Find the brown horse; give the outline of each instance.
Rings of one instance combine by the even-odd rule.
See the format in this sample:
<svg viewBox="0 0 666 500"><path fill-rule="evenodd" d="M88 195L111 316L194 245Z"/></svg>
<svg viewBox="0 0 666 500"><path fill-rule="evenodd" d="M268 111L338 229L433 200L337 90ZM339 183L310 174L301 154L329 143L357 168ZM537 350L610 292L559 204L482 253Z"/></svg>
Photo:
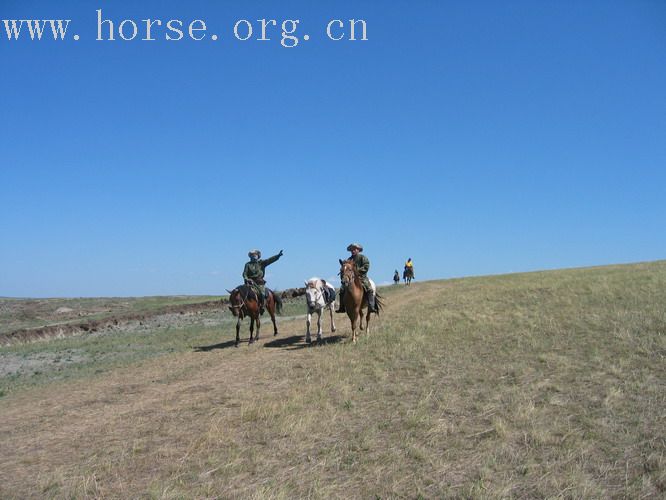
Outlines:
<svg viewBox="0 0 666 500"><path fill-rule="evenodd" d="M341 280L346 289L344 295L341 299L344 302L345 310L351 322L352 332L352 342L356 344L357 334L357 329L363 330L363 309L367 307L367 298L357 271L354 262L350 260L339 260L341 266L340 271ZM375 292L375 299L378 315L383 305L378 294ZM366 316L366 330L369 335L369 324L371 313L368 309ZM374 283L370 282L374 288Z"/></svg>
<svg viewBox="0 0 666 500"><path fill-rule="evenodd" d="M412 280L414 279L414 272L413 267L407 266L405 266L404 269L403 274L403 278L406 285L410 285Z"/></svg>
<svg viewBox="0 0 666 500"><path fill-rule="evenodd" d="M240 325L245 316L250 316L250 333L249 344L259 340L260 332L260 310L257 293L250 285L241 285L230 291L229 308L238 320L236 326L236 341L235 346L238 347L240 340ZM278 330L275 317L276 309L279 314L282 308L282 302L281 297L269 290L268 298L265 303L266 310L269 312L274 328L274 335L278 335ZM255 322L257 329L256 335L253 339L254 328Z"/></svg>

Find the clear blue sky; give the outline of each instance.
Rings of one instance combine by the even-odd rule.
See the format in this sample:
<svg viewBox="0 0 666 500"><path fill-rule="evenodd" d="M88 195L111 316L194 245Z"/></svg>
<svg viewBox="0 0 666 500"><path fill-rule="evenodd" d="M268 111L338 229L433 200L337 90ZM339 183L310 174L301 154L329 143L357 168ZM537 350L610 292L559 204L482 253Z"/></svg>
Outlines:
<svg viewBox="0 0 666 500"><path fill-rule="evenodd" d="M370 276L383 283L412 256L418 280L661 259L666 255L666 3L661 1L290 1L0 1L0 19L71 19L66 41L9 41L0 23L0 201L0 296L119 296L175 294L221 294L239 283L248 250L257 247L267 257L284 248L284 257L268 269L269 286L284 290L314 275L334 277L348 242L361 241L372 264ZM311 35L292 49L282 48L276 27L270 42L235 40L232 27L238 19L300 19L297 35ZM155 42L143 42L145 19L205 19L208 29L204 41L165 41L163 27ZM117 25L126 18L139 22L140 34L135 41L97 41L97 8ZM366 19L368 41L330 41L325 34L329 19Z"/></svg>

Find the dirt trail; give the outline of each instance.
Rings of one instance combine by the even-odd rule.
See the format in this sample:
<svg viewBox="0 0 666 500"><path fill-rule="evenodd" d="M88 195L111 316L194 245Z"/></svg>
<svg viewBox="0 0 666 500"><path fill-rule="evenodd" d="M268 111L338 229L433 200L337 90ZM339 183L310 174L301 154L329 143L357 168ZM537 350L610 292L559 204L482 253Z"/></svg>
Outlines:
<svg viewBox="0 0 666 500"><path fill-rule="evenodd" d="M252 403L252 390L277 392L285 381L271 378L271 367L300 356L307 357L310 349L303 349L304 324L302 320L282 320L280 324L280 336L273 337L267 328L258 344L250 346L244 343L238 348L212 348L206 352L190 352L167 355L87 380L80 380L33 389L3 398L0 408L0 497L34 495L47 490L54 481L86 483L87 478L74 477L88 471L90 481L113 485L112 495L140 491L150 479L154 465L152 460L136 460L136 453L145 453L163 461L165 457L177 463L187 460L188 450L218 422L239 420L242 406ZM412 286L400 295L401 303L406 304L417 297L418 287ZM339 334L349 335L350 329L347 316L337 315ZM403 306L388 302L383 315L390 316ZM133 472L126 477L107 477L106 474L117 474L131 467ZM264 348L277 340L284 343L284 348ZM244 324L242 338L247 338L247 324Z"/></svg>

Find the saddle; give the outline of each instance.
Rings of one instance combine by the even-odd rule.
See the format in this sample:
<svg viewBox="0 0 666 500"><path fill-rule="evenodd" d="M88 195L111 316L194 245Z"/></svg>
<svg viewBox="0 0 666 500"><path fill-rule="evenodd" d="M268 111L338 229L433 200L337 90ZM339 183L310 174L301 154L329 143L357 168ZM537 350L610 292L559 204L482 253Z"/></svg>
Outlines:
<svg viewBox="0 0 666 500"><path fill-rule="evenodd" d="M261 313L262 315L265 303L270 294L273 294L273 291L267 287L265 287L265 291L266 295L263 295L257 285L260 284L265 284L264 280L259 281L259 280L254 281L252 280L246 280L243 286L246 286L253 295L260 305Z"/></svg>
<svg viewBox="0 0 666 500"><path fill-rule="evenodd" d="M332 303L335 299L336 298L336 294L335 289L334 289L327 287L323 287L323 290L322 290L324 298L326 304Z"/></svg>

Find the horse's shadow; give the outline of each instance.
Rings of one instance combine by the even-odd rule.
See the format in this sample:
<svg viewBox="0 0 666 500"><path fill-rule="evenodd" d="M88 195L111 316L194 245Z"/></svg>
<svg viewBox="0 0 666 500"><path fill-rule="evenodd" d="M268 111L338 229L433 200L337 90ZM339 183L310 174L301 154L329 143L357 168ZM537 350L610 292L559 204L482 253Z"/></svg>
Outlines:
<svg viewBox="0 0 666 500"><path fill-rule="evenodd" d="M315 337L310 345L304 342L304 335L294 335L289 337L277 338L264 344L264 347L273 348L281 348L287 350L297 350L306 348L315 347L319 345ZM324 336L321 345L334 344L343 341L344 337L340 335Z"/></svg>
<svg viewBox="0 0 666 500"><path fill-rule="evenodd" d="M263 347L274 348L280 348L288 350L297 350L305 348L315 347L319 345L335 344L343 341L345 337L340 335L332 335L323 337L323 343L319 344L314 337L311 344L304 343L304 335L293 335L288 337L276 338L262 345ZM209 352L214 350L235 347L236 343L234 339L220 343L211 345L199 346L192 346L193 352ZM248 343L248 339L241 339L239 343Z"/></svg>
<svg viewBox="0 0 666 500"><path fill-rule="evenodd" d="M193 346L193 352L207 352L218 349L225 349L230 347L234 347L236 343L235 340L236 339L216 344L204 346ZM248 343L248 338L240 341Z"/></svg>

